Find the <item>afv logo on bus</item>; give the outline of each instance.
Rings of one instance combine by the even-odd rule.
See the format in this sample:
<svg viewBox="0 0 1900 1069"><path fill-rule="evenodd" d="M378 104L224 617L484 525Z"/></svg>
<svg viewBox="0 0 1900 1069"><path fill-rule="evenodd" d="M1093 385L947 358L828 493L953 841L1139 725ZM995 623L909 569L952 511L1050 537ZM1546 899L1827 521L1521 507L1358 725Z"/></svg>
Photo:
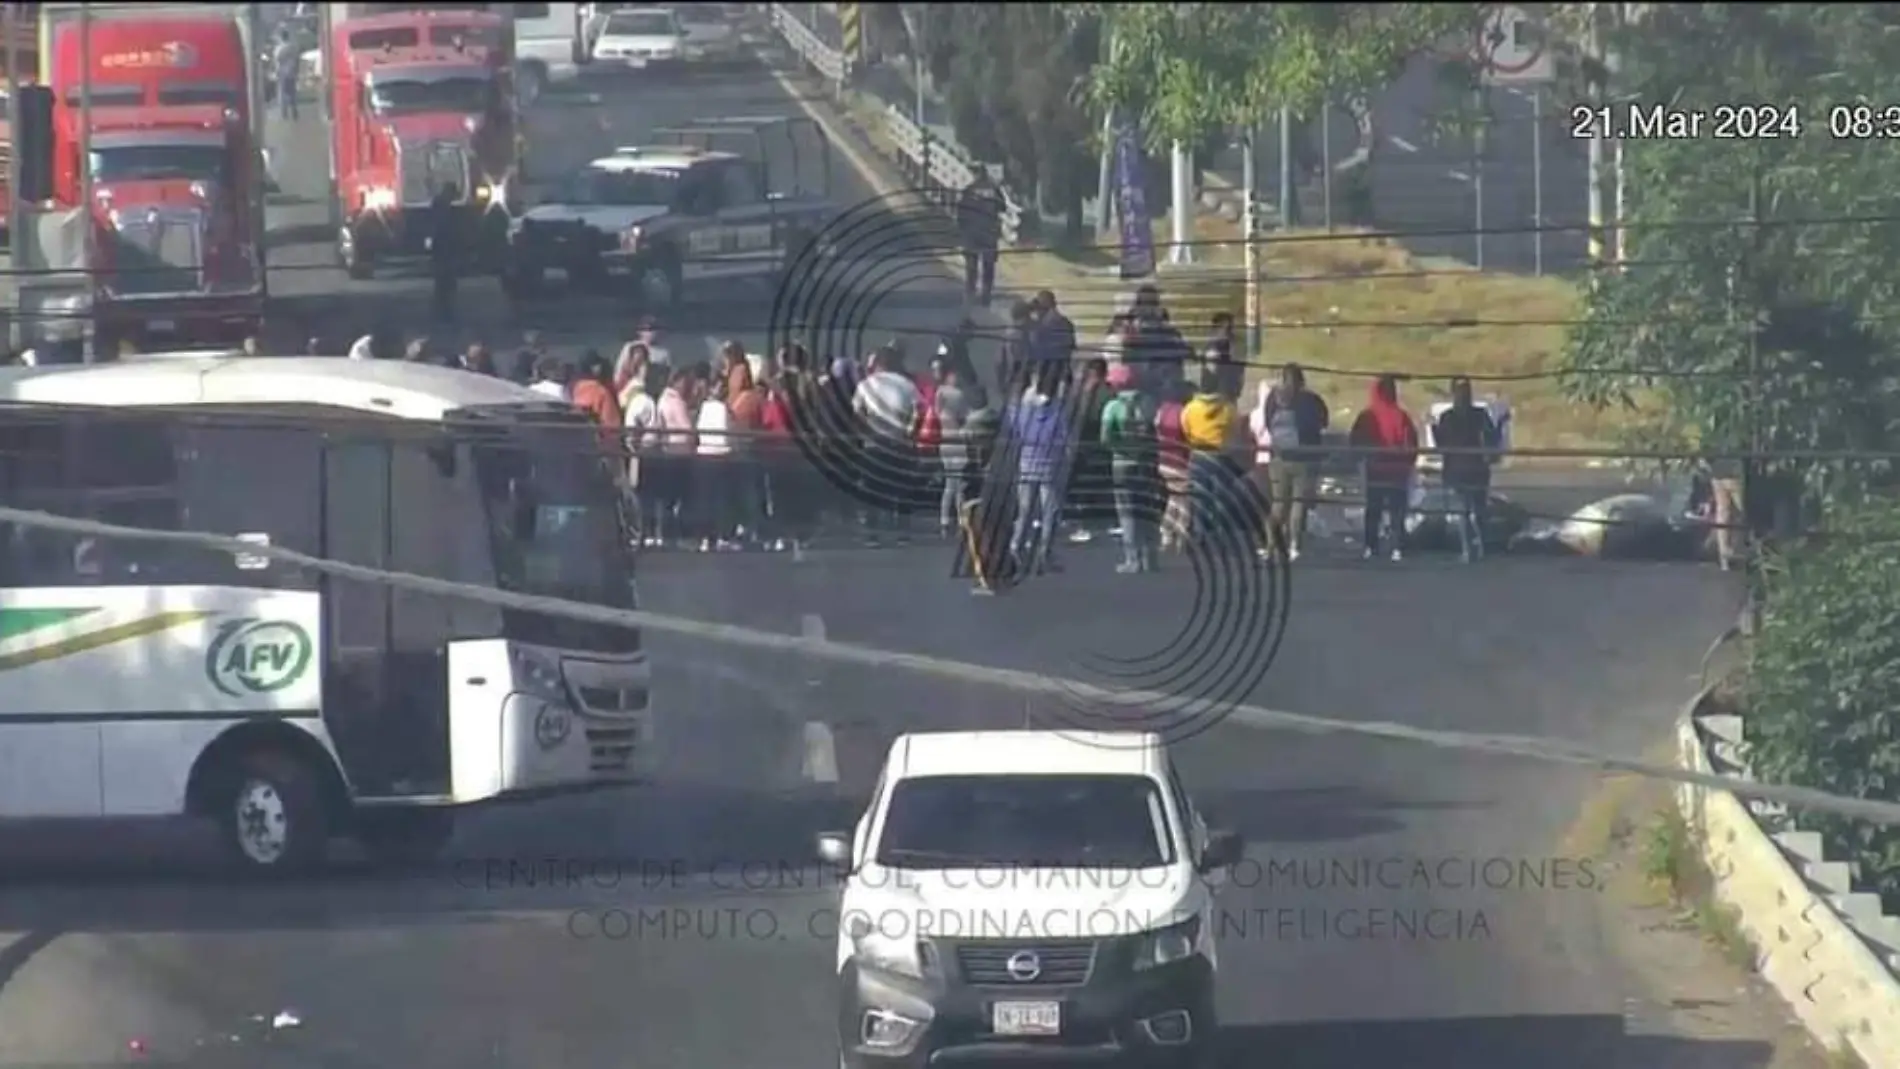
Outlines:
<svg viewBox="0 0 1900 1069"><path fill-rule="evenodd" d="M307 672L313 655L313 643L304 628L292 622L241 618L223 624L210 645L206 656L205 669L209 681L222 694L235 698L272 693L290 686Z"/></svg>

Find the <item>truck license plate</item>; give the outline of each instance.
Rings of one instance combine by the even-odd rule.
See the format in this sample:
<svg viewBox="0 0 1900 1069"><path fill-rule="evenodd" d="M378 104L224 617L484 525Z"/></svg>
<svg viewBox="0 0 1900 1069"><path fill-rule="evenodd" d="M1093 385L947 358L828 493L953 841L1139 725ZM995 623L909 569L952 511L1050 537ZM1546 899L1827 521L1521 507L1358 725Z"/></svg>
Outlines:
<svg viewBox="0 0 1900 1069"><path fill-rule="evenodd" d="M167 332L174 331L177 326L176 322L168 319L155 319L148 321L147 326L149 330L156 332Z"/></svg>
<svg viewBox="0 0 1900 1069"><path fill-rule="evenodd" d="M1025 1036L1053 1036L1060 1034L1060 1003L1055 1001L1036 1001L1028 1002L1004 1001L993 1004L993 1031L998 1035Z"/></svg>

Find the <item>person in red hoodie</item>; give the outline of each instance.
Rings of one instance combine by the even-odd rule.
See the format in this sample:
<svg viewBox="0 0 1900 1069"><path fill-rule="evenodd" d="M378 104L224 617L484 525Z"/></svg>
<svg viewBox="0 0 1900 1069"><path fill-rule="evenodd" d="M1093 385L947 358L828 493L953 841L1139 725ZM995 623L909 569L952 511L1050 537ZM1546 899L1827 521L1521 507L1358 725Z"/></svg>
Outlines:
<svg viewBox="0 0 1900 1069"><path fill-rule="evenodd" d="M1399 404L1397 377L1383 374L1372 385L1367 408L1358 415L1350 429L1350 446L1363 451L1365 494L1363 541L1365 559L1372 559L1380 548L1381 521L1389 521L1392 529L1391 559L1402 560L1406 536L1405 523L1409 502L1409 490L1418 455L1419 437L1415 423Z"/></svg>

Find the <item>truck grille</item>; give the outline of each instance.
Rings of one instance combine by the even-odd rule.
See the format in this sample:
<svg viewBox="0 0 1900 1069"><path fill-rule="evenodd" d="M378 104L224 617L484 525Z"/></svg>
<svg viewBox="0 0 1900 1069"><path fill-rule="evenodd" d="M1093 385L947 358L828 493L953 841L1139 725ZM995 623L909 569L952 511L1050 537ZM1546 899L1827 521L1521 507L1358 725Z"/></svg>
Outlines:
<svg viewBox="0 0 1900 1069"><path fill-rule="evenodd" d="M400 144L399 163L402 202L407 208L430 204L436 190L444 184L453 184L458 191L457 201L465 199L470 192L468 152L465 145L454 141L419 141Z"/></svg>
<svg viewBox="0 0 1900 1069"><path fill-rule="evenodd" d="M107 292L120 296L151 296L202 292L204 288L203 234L204 212L196 210L164 209L150 210L130 209L113 232L113 268L106 285Z"/></svg>
<svg viewBox="0 0 1900 1069"><path fill-rule="evenodd" d="M603 775L622 775L632 770L635 755L643 745L643 727L639 720L614 724L590 720L585 722L584 732L590 751L590 772Z"/></svg>
<svg viewBox="0 0 1900 1069"><path fill-rule="evenodd" d="M1033 943L986 941L963 942L956 946L956 956L959 968L967 983L984 986L1027 987L1074 986L1086 983L1092 970L1096 952L1096 943L1086 938ZM1031 980L1018 979L1010 974L1008 963L1013 957L1024 952L1034 953L1041 971Z"/></svg>

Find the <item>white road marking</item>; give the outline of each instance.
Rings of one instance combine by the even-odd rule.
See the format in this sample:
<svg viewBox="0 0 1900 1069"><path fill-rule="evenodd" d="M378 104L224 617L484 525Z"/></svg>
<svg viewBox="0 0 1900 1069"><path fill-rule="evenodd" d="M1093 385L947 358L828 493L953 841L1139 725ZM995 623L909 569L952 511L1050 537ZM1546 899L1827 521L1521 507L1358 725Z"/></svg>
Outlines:
<svg viewBox="0 0 1900 1069"><path fill-rule="evenodd" d="M1416 153L1420 151L1417 145L1410 142L1405 139L1394 135L1387 138L1388 143L1401 150L1408 153Z"/></svg>
<svg viewBox="0 0 1900 1069"><path fill-rule="evenodd" d="M839 782L835 738L830 726L827 722L813 720L803 723L804 756L801 772L802 778L809 782L832 784ZM813 641L824 642L827 638L826 625L819 614L803 614L800 623L800 636Z"/></svg>
<svg viewBox="0 0 1900 1069"><path fill-rule="evenodd" d="M828 784L839 783L835 738L829 725L822 721L807 721L804 725L804 758L800 774L806 782Z"/></svg>

